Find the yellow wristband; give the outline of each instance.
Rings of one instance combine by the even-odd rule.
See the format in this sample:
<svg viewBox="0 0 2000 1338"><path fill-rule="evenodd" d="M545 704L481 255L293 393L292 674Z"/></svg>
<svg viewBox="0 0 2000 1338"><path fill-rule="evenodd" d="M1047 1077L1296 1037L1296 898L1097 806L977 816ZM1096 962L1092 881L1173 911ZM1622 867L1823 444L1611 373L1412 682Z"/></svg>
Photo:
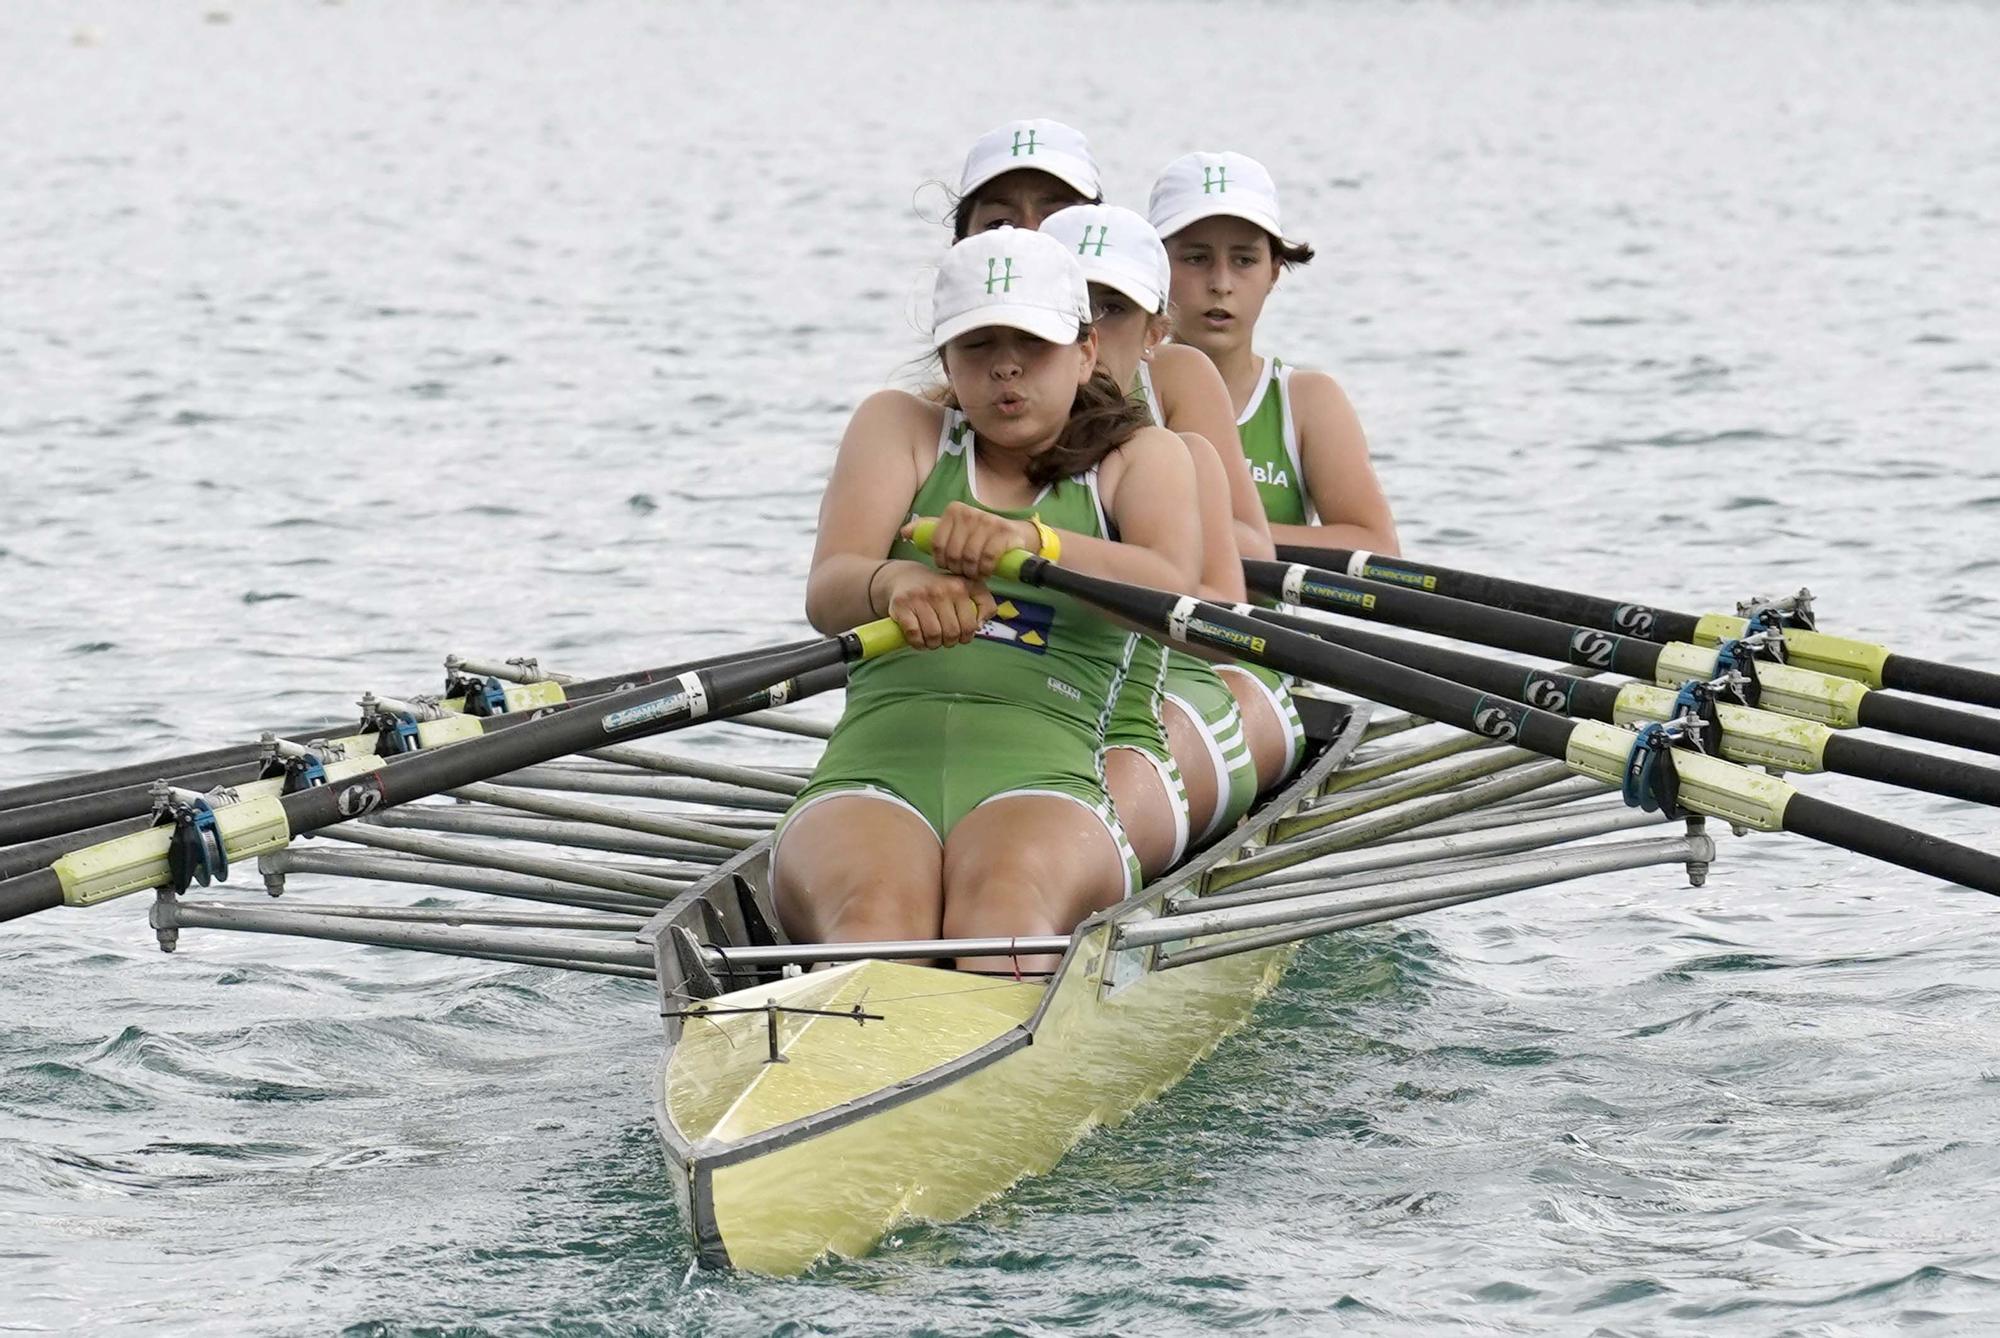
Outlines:
<svg viewBox="0 0 2000 1338"><path fill-rule="evenodd" d="M1037 530L1041 540L1041 545L1037 556L1052 563L1059 561L1061 553L1061 543L1059 535L1054 529L1042 521L1037 513L1030 517L1031 522Z"/></svg>

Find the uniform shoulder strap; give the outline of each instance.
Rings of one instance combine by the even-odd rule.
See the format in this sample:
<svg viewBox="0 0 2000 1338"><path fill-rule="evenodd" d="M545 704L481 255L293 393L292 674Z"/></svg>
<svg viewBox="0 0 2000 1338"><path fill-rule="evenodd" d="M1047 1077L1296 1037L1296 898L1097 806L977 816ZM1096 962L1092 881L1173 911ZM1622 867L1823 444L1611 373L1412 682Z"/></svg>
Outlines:
<svg viewBox="0 0 2000 1338"><path fill-rule="evenodd" d="M1296 419L1290 388L1290 381L1294 369L1273 357L1272 364L1279 397L1283 447L1291 466L1298 491L1304 506L1308 524L1317 523L1317 517L1301 458Z"/></svg>

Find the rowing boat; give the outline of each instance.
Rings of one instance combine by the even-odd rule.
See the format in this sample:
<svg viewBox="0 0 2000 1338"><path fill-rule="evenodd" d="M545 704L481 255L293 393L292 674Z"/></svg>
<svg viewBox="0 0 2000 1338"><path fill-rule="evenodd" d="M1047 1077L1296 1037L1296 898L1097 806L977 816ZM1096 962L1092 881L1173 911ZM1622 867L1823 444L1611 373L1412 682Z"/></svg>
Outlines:
<svg viewBox="0 0 2000 1338"><path fill-rule="evenodd" d="M660 912L643 936L659 948L658 982L667 1035L655 1100L657 1123L681 1208L704 1264L794 1274L826 1254L861 1255L904 1219L959 1219L1027 1174L1044 1172L1094 1126L1117 1121L1171 1085L1243 1021L1276 979L1291 949L1277 946L1172 970L1158 969L1158 947L1114 948L1121 927L1160 916L1162 907L1267 838L1274 824L1318 791L1360 742L1366 713L1334 708L1318 713L1314 753L1300 775L1229 836L1142 892L1077 927L1048 980L991 979L879 957L739 988L710 998L678 944L707 940L725 948L757 946L755 927L776 924L769 892L770 842L731 861Z"/></svg>
<svg viewBox="0 0 2000 1338"><path fill-rule="evenodd" d="M1591 797L1583 789L1543 795L1553 775L1519 776L1531 764L1517 755L1467 762L1433 740L1368 759L1369 710L1300 694L1312 749L1302 770L1237 828L1149 888L1076 927L1048 980L988 979L877 955L790 977L745 964L782 955L770 898L768 841L723 865L656 915L640 937L653 946L666 1041L655 1092L655 1117L677 1198L701 1263L788 1276L829 1255L860 1256L907 1219L946 1223L963 1217L1026 1175L1044 1173L1095 1126L1115 1123L1174 1084L1246 1020L1291 959L1304 913L1323 923L1336 907L1300 907L1314 893L1336 897L1360 923L1436 898L1460 900L1641 863L1682 863L1699 877L1713 850L1697 828L1686 836L1511 863L1505 856L1632 825L1629 811L1570 820L1547 809ZM1485 838L1441 836L1442 845L1393 845L1431 827L1523 800L1535 806L1502 810ZM1323 807L1341 808L1350 824L1333 843L1319 824L1284 838L1285 825ZM1197 913L1242 913L1263 906L1241 929L1183 933ZM1289 882L1277 871L1334 855L1343 844L1351 851L1345 867ZM1414 887L1368 905L1350 892L1400 879ZM1469 854L1484 862L1471 888L1459 863ZM1441 872L1457 886L1426 887L1420 875ZM1049 950L1039 941L1015 945L1024 953ZM1391 733L1417 722L1378 720ZM763 975L736 989L734 973Z"/></svg>
<svg viewBox="0 0 2000 1338"><path fill-rule="evenodd" d="M152 890L151 922L163 950L176 950L186 929L279 934L622 977L651 986L666 1032L651 1096L670 1181L697 1261L782 1275L871 1250L904 1221L952 1222L1057 1161L1080 1139L1163 1092L1248 1019L1302 941L1585 877L1674 865L1699 885L1715 853L1704 820L1796 833L1999 894L2000 858L1816 799L1723 759L1779 728L1750 711L1681 706L1669 724L1644 723L1633 693L1564 678L1562 715L1487 694L1505 686L1490 662L1307 629L1267 610L1233 610L1077 575L1018 553L1010 559L1029 583L1060 585L1176 642L1253 656L1303 679L1298 699L1312 747L1301 771L1232 830L1151 886L1060 936L856 944L787 942L768 887L772 834L810 769L800 751L829 730L786 705L838 686L847 665L897 648L893 627L873 623L840 636L575 685L495 663L473 683L454 662L443 701L376 698L342 760L320 741L269 741L252 779L200 795L160 783L153 826L97 839L107 819L123 828L133 776L251 765L234 749L0 791L17 843L0 842L0 920ZM1993 802L1992 776L1955 760L1847 747L1817 733L1804 745L1752 758L1769 767L1834 769ZM696 726L782 735L788 756L761 764L659 752L632 742ZM194 900L187 894L253 859L273 903ZM1048 975L946 971L931 962L967 957L1059 960ZM527 903L389 904L383 883ZM298 903L299 879L360 882L368 894L355 902ZM1330 683L1363 699L1315 694L1307 683ZM1458 616L1438 605L1409 611L1425 620ZM1543 634L1488 619L1497 635ZM1689 746L1707 730L1722 755ZM313 833L346 848L299 847ZM1706 687L1737 690L1733 670Z"/></svg>

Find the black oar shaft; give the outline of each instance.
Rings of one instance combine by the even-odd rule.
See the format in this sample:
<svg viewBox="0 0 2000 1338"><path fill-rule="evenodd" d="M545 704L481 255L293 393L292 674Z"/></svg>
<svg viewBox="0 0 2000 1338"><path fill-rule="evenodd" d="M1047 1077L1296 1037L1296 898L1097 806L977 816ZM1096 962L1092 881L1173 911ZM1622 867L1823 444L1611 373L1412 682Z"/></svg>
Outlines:
<svg viewBox="0 0 2000 1338"><path fill-rule="evenodd" d="M153 825L149 814L63 833L59 835L0 849L0 879L10 878L48 865L64 854Z"/></svg>
<svg viewBox="0 0 2000 1338"><path fill-rule="evenodd" d="M2000 878L1995 878L1995 855L1803 794L1795 794L1786 807L1785 830L1908 869L1921 871L1972 889L2000 896Z"/></svg>
<svg viewBox="0 0 2000 1338"><path fill-rule="evenodd" d="M569 754L588 751L685 727L787 681L825 687L827 673L855 660L881 654L902 644L893 623L883 622L793 649L782 648L682 675L664 684L649 684L615 692L568 710L529 719L506 731L404 756L398 764L284 796L280 802L288 835L295 837L382 809L460 787ZM0 882L0 922L51 908L64 903L62 878L52 866Z"/></svg>
<svg viewBox="0 0 2000 1338"><path fill-rule="evenodd" d="M1614 719L1618 688L1613 684L1580 677L1541 666L1524 666L1449 648L1408 641L1342 624L1308 619L1270 609L1256 609L1252 617L1472 687L1564 715L1609 722Z"/></svg>
<svg viewBox="0 0 2000 1338"><path fill-rule="evenodd" d="M164 778L179 788L197 790L255 782L262 772L261 744L248 744L189 756L196 760L230 757L233 763L186 771L159 770L190 759L168 759L20 787L0 794L0 848L57 837L151 812L151 782ZM599 697L614 689L659 681L740 658L740 654L718 656L567 684L562 708ZM503 714L484 718L486 731L508 728L528 718L526 714ZM292 742L304 743L355 728L345 725L288 735ZM44 793L53 797L9 805L6 798ZM775 647L773 653L817 645L817 639ZM90 787L92 781L113 782Z"/></svg>
<svg viewBox="0 0 2000 1338"><path fill-rule="evenodd" d="M1658 641L1699 641L1700 616L1650 605L1618 601L1399 558L1392 558L1346 549L1278 545L1279 560L1327 568L1354 577ZM1891 653L1880 664L1879 687L2000 709L2000 673ZM1864 674L1843 670L1847 675L1874 682Z"/></svg>
<svg viewBox="0 0 2000 1338"><path fill-rule="evenodd" d="M1247 585L1254 591L1357 618L1390 622L1409 628L1653 681L1657 676L1664 648L1661 644L1585 626L1398 587L1318 569L1248 559L1243 563ZM2000 720L1854 685L1848 689L1859 696L1854 722L1864 726L2000 755Z"/></svg>
<svg viewBox="0 0 2000 1338"><path fill-rule="evenodd" d="M1364 631L1348 624L1309 619L1260 608L1253 617L1325 640L1567 716L1615 723L1622 690L1614 683L1567 674L1547 667L1516 665L1483 656ZM1821 763L1826 771L2000 807L2000 771L1808 726L1823 735Z"/></svg>
<svg viewBox="0 0 2000 1338"><path fill-rule="evenodd" d="M1861 699L1856 716L1858 724L1916 738L2000 755L2000 718L1988 717L1937 705L1929 701L1872 690Z"/></svg>
<svg viewBox="0 0 2000 1338"><path fill-rule="evenodd" d="M260 752L259 743L233 745L153 761L124 765L95 772L79 773L0 790L0 818L18 809L48 804L130 786L143 786L164 777L185 788L204 788L221 783L233 783L225 778L256 762ZM302 743L312 736L287 735Z"/></svg>
<svg viewBox="0 0 2000 1338"><path fill-rule="evenodd" d="M1881 674L1884 687L1991 707L2000 708L2000 674L1892 653L1883 663Z"/></svg>
<svg viewBox="0 0 2000 1338"><path fill-rule="evenodd" d="M1080 574L1025 555L1018 565L1021 580L1055 589L1180 641L1254 660L1270 668L1321 683L1567 762L1569 737L1579 728L1597 729L1521 703L1502 701L1477 690L1197 600ZM1806 797L1784 786L1785 799L1777 814L1778 827L2000 897L2000 856L1911 831L1813 799L1804 804L1802 826L1793 826L1790 807ZM1702 757L1701 764L1728 768L1727 777L1742 776L1742 769Z"/></svg>
<svg viewBox="0 0 2000 1338"><path fill-rule="evenodd" d="M40 805L128 787L142 788L163 777L184 788L199 789L254 778L254 765L261 759L261 744L246 743L77 774L0 789L0 813L32 805ZM568 683L564 691L566 701L574 703L624 687L654 682L740 658L744 651ZM350 730L351 724L330 723L280 732L280 737L300 744ZM817 638L788 643L773 650L798 649L817 644ZM0 835L0 845L37 838Z"/></svg>
<svg viewBox="0 0 2000 1338"><path fill-rule="evenodd" d="M1699 619L1696 615L1554 589L1397 558L1357 554L1355 550L1278 545L1279 560L1327 568L1353 576L1566 622L1571 622L1650 640L1693 640Z"/></svg>
<svg viewBox="0 0 2000 1338"><path fill-rule="evenodd" d="M1558 660L1650 680L1659 668L1660 646L1652 642L1511 610L1339 575L1322 569L1305 569L1296 583L1287 584L1296 568L1274 562L1245 560L1246 583L1255 591L1366 620L1380 621L1545 658Z"/></svg>
<svg viewBox="0 0 2000 1338"><path fill-rule="evenodd" d="M1961 763L1953 759L1896 747L1835 732L1825 740L1823 758L1827 771L1988 805L2000 805L2000 770Z"/></svg>

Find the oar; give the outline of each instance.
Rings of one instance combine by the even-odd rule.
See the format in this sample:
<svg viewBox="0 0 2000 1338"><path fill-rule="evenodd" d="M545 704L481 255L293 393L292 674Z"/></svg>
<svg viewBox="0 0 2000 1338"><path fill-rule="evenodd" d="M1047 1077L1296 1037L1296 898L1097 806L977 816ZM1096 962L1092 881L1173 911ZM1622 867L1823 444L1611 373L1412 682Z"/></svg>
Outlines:
<svg viewBox="0 0 2000 1338"><path fill-rule="evenodd" d="M1346 575L1653 640L1715 645L1755 629L1745 617L1719 614L1693 615L1634 602L1619 601L1360 551L1279 545L1279 559L1340 571ZM1912 692L1990 707L2000 707L2000 674L1906 655L1875 644L1826 634L1809 628L1788 626L1781 629L1787 663L1864 683L1870 687Z"/></svg>
<svg viewBox="0 0 2000 1338"><path fill-rule="evenodd" d="M1840 774L2000 807L2000 770L1842 734L1816 722L1732 704L1718 685L1701 685L1709 690L1689 705L1713 708L1713 737L1702 740L1704 749L1739 764L1772 767L1791 772ZM1580 677L1542 666L1524 666L1470 653L1365 631L1344 623L1317 620L1241 604L1233 611L1566 716L1624 725L1671 721L1684 709L1676 691L1644 683L1616 683Z"/></svg>
<svg viewBox="0 0 2000 1338"><path fill-rule="evenodd" d="M1684 810L1756 830L1786 831L2000 897L2000 857L1812 797L1777 779L1717 758L1676 749L1636 756L1642 736L1601 722L1570 719L1320 640L1200 600L1076 573L1017 550L1004 556L1001 576L1065 593L1185 646L1252 661L1562 761L1575 772L1636 793L1627 772L1642 762L1641 788L1663 780L1659 757L1671 758L1673 799ZM913 538L921 547L930 532L920 525Z"/></svg>
<svg viewBox="0 0 2000 1338"><path fill-rule="evenodd" d="M1674 688L1689 680L1705 681L1721 676L1718 650L1679 642L1661 643L1300 565L1245 560L1245 580L1252 590L1307 606L1618 673ZM2000 720L1866 687L1862 683L1791 665L1745 658L1738 660L1741 671L1755 674L1749 704L1843 729L1864 726L2000 755Z"/></svg>
<svg viewBox="0 0 2000 1338"><path fill-rule="evenodd" d="M141 815L0 849L0 880L45 867L64 854L153 826L151 793L148 789L148 809ZM846 665L834 665L797 676L776 688L752 694L730 707L710 712L713 719L729 719L801 700L843 686L846 676ZM284 793L286 787L282 779L251 781L229 790L242 800ZM381 758L368 757L357 769L364 770L376 765L397 766L412 753ZM490 718L483 722L486 732L491 732L502 718ZM516 726L531 717L523 714L509 723ZM337 766L328 771L333 775L347 775Z"/></svg>
<svg viewBox="0 0 2000 1338"><path fill-rule="evenodd" d="M162 778L181 789L206 790L220 786L238 787L256 783L263 773L265 747L261 742L51 780L0 792L0 848L58 837L145 815L152 809L151 783ZM594 699L616 689L673 679L685 673L742 659L742 651L622 674L563 684L547 681L526 686L530 690L509 690L510 706L505 713L480 716L482 732L514 727L539 711L564 709L571 704ZM303 744L340 732L323 729L292 734L284 741ZM350 753L373 752L369 738L359 735L342 740ZM815 638L752 654L765 654L817 645ZM464 705L462 699L447 699L442 706L455 711Z"/></svg>
<svg viewBox="0 0 2000 1338"><path fill-rule="evenodd" d="M165 779L182 788L203 789L255 779L261 767L263 744L248 742L0 789L0 819L10 810L53 803L112 790L132 789L143 793L154 780ZM730 662L752 652L735 652L620 674L568 682L549 680L508 690L508 710L525 712L596 697L621 688L662 681L688 672ZM341 726L322 725L267 731L290 742L305 743L337 733ZM15 829L0 826L0 846L38 838L34 835L15 834ZM818 644L818 638L785 644L771 651L799 649ZM139 812L150 806L150 801L131 812ZM488 718L506 721L506 714Z"/></svg>
<svg viewBox="0 0 2000 1338"><path fill-rule="evenodd" d="M226 872L228 862L282 847L295 836L560 757L686 727L756 693L826 667L876 658L903 646L901 630L885 618L802 647L752 655L727 664L686 672L670 681L611 693L582 706L528 720L509 730L410 755L400 763L283 795L259 798L190 815L188 825L155 827L65 855L46 868L0 881L0 921L64 905L86 906L145 889L171 886L186 876L174 867L191 835Z"/></svg>

